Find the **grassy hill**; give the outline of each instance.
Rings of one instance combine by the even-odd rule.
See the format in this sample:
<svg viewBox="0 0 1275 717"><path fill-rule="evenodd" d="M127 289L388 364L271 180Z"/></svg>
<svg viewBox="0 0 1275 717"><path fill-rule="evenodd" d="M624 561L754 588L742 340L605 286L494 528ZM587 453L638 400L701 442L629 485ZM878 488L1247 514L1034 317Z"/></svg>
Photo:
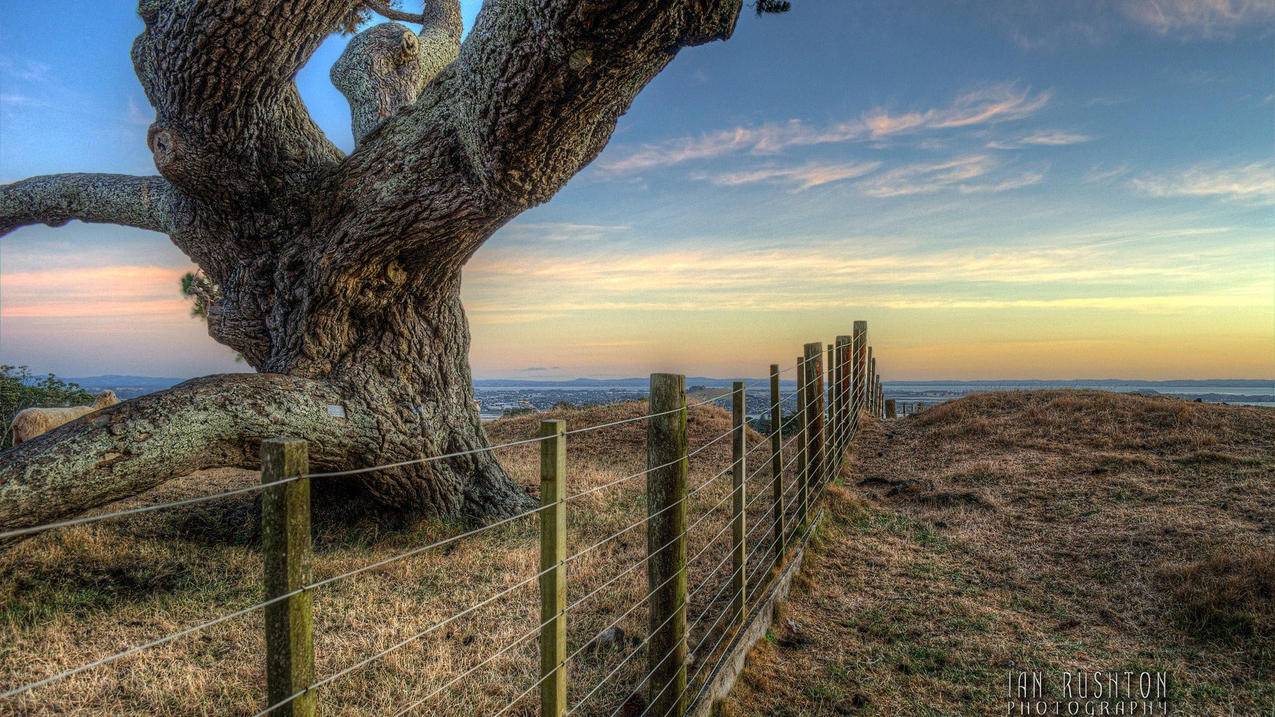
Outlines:
<svg viewBox="0 0 1275 717"><path fill-rule="evenodd" d="M538 678L537 623L538 528L534 518L525 518L315 589L314 606L317 673L320 678L357 667L320 690L320 707L327 716L392 715L414 702L425 700L412 715L490 715L511 704L507 715L533 715L539 698L529 690ZM262 599L258 498L251 494L49 532L0 554L0 692L257 603ZM535 437L541 418L562 418L573 428L635 420L567 438L570 493L602 488L568 503L568 554L596 546L569 563L568 601L580 601L569 617L568 650L584 649L571 663L570 699L580 715L608 715L626 702L648 668L643 653L625 662L646 632L645 481L639 474L645 467L646 403L637 402L516 416L495 421L487 429L493 444ZM258 611L33 691L17 700L0 700L0 715L165 715L252 716L264 707L263 625ZM692 522L701 518L688 540L689 581L708 585L690 600L691 615L709 614L689 635L698 643L725 605L724 592L713 598L727 571L712 572L726 557L729 541L729 444L730 415L718 407L693 406L688 419L690 458L690 486L705 485L688 503ZM338 498L315 505L315 579L321 580L382 561L474 527L440 520L403 521L344 501ZM197 473L106 509L158 504L232 489L260 481L256 472L222 469ZM538 491L538 446L522 445L499 450L498 456L514 479ZM503 590L514 589L503 597L365 665L358 663ZM769 491L769 471L758 450L752 470L760 471L752 489ZM748 513L753 524L761 524L770 505L760 500ZM591 647L592 638L613 623L622 631ZM749 571L772 560L766 550L756 551Z"/></svg>
<svg viewBox="0 0 1275 717"><path fill-rule="evenodd" d="M831 511L801 578L769 640L758 646L726 712L732 715L871 715L1006 714L1009 670L1043 670L1047 690L1062 671L1166 670L1174 715L1269 715L1275 702L1275 411L1095 392L1047 391L980 394L901 420L870 423L856 440L847 484L833 492Z"/></svg>
<svg viewBox="0 0 1275 717"><path fill-rule="evenodd" d="M1167 669L1181 714L1249 714L1272 705L1271 602L1275 504L1275 415L1273 411L1099 393L1053 392L974 395L904 420L866 423L799 585L769 640L756 650L727 710L746 715L1003 713L1005 669ZM16 686L260 601L257 499L248 495L51 532L0 555L0 689ZM317 674L332 675L501 590L535 576L538 536L534 520L521 520L320 588L315 595ZM385 715L429 696L417 714L486 715L513 704L507 715L534 715L535 696L519 697L535 682L537 659L534 639L479 664L537 625L535 582L321 688L320 703L328 715ZM218 625L0 704L0 715L251 715L263 707L262 621L259 613ZM586 648L571 664L572 704L614 672L575 714L609 715L627 702L646 671L644 654L620 665L646 631L645 607L629 610L646 591L644 530L639 527L579 557L569 568L569 602L594 593L571 614L567 649L577 651L613 621L624 631L608 644ZM316 579L332 577L463 531L470 526L434 520L400 521L338 500L316 506ZM636 421L568 438L571 491L600 487L644 469L645 422ZM690 586L709 581L691 600L691 617L725 607L711 595L725 575L711 571L725 557L726 541L708 542L727 525L729 479L717 478L692 500L689 556L707 548L690 566ZM570 503L569 554L642 520L644 480L631 478ZM691 468L690 485L705 484L729 464L729 441L709 442L730 428L726 412L704 405L690 413ZM112 508L159 503L257 482L253 472L225 469L195 474ZM641 417L645 403L552 411L575 428ZM498 454L516 480L535 489L537 446L521 445ZM541 415L496 420L488 429L494 443L534 436ZM749 466L762 471L750 491L769 490L762 449ZM768 523L765 499L749 514L750 526ZM690 631L692 646L706 635L707 620ZM761 550L749 571L771 559Z"/></svg>

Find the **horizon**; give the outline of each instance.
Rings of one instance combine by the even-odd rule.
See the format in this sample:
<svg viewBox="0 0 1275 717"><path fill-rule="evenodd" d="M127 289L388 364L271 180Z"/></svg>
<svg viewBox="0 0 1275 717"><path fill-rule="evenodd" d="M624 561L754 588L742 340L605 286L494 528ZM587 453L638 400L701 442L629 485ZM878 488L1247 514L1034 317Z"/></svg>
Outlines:
<svg viewBox="0 0 1275 717"><path fill-rule="evenodd" d="M1050 381L1111 372L1162 380L1194 375L1275 377L1275 278L1271 234L1275 189L1275 71L1269 56L1275 9L1260 3L1194 5L1176 0L1145 14L1137 3L1028 5L1000 0L935 8L799 3L784 16L742 17L732 40L685 51L640 94L602 154L553 199L503 227L467 264L463 287L475 377L535 378L547 366L568 374L624 376L696 366L705 374L733 375L792 360L805 340L850 330L851 318L866 319L887 380L1028 375ZM74 222L62 228L23 227L0 242L0 362L43 366L59 375L201 375L245 370L230 350L213 342L177 291L178 277L193 266L164 236L139 230ZM0 31L0 181L60 171L155 172L144 138L153 114L132 71L128 47L142 25L129 5L87 6L66 1L13 7ZM339 147L351 149L348 106L326 76L348 37L331 37L299 74L298 87L317 123ZM469 28L481 3L467 0L461 8Z"/></svg>
<svg viewBox="0 0 1275 717"><path fill-rule="evenodd" d="M1160 383L1164 384L1183 383L1207 384L1214 383L1246 383L1268 385L1275 389L1275 378L1248 377L1230 378L1182 378L1154 379L1119 377L1094 378L1075 378L1002 377L983 379L961 378L934 378L920 379L904 378L882 379L883 383L901 384L906 383L1027 383L1031 382L1054 383ZM579 381L646 381L649 376L639 375L574 375L529 377L523 376L475 376L473 381L503 381L531 383L547 383ZM67 381L113 378L186 381L203 375L177 376L146 375L108 372L81 376L53 374L59 378ZM718 381L745 380L765 380L769 374L714 376L699 372L682 373L688 379L704 379ZM45 376L48 372L32 371L34 377ZM794 379L780 379L791 383Z"/></svg>

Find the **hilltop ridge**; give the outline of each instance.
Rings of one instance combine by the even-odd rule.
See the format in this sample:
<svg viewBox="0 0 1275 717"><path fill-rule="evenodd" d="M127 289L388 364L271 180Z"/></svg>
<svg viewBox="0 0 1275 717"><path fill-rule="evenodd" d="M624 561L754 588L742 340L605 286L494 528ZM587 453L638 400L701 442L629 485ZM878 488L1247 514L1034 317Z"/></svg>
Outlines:
<svg viewBox="0 0 1275 717"><path fill-rule="evenodd" d="M832 494L828 520L771 641L758 646L727 713L739 715L882 714L1005 714L1008 672L1041 670L1047 678L1075 670L1143 670L1167 673L1171 710L1184 715L1257 714L1275 702L1275 410L1090 391L978 393L897 421L869 421L855 439L847 478Z"/></svg>

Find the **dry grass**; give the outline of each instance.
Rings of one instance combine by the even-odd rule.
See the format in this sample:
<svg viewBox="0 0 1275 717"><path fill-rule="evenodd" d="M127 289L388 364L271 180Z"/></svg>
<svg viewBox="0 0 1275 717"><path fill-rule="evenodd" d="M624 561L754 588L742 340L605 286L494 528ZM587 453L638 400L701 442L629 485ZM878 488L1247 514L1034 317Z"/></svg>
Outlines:
<svg viewBox="0 0 1275 717"><path fill-rule="evenodd" d="M726 710L735 715L936 714L1004 714L1006 670L1166 670L1176 715L1266 715L1275 705L1275 411L1095 392L1044 391L975 395L899 421L870 422L855 440L848 491L832 495L833 508L772 639L758 647Z"/></svg>
<svg viewBox="0 0 1275 717"><path fill-rule="evenodd" d="M256 500L252 495L57 531L23 543L0 557L0 689L15 687L254 603L262 599ZM536 519L528 518L317 590L314 605L318 676L337 672L538 572ZM264 706L262 619L260 611L0 703L2 715L252 715ZM539 619L537 587L532 583L326 686L319 697L326 715L386 715L421 699L536 627ZM470 528L430 519L402 524L376 515L350 518L351 511L330 507L316 510L316 579L336 575ZM538 678L534 636L422 704L415 714L490 714L511 703ZM574 493L643 470L646 423L640 421L568 438L569 489ZM696 555L714 535L722 535L689 567L691 587L708 578L708 589L692 597L690 616L709 615L690 635L695 645L725 602L708 603L727 572L710 573L726 554L729 474L712 482L690 502L690 521L707 515L689 537L688 555ZM645 481L639 478L569 503L569 554L643 519ZM646 568L640 565L570 615L568 650L579 648L646 595ZM645 557L645 530L640 526L569 564L569 602L580 598ZM633 650L646 631L647 612L643 604L620 621L625 645L583 654L570 665L570 700L577 703ZM151 504L230 488L259 480L255 473L226 469L192 475L125 504ZM617 672L576 714L610 714L638 687L647 663L640 653ZM553 411L570 429L643 415L646 403ZM692 450L729 429L729 415L719 408L693 407L689 421ZM516 481L537 490L538 447L528 445L501 450L500 458ZM690 460L692 487L729 466L729 440L720 440ZM495 422L487 429L494 443L534 436L541 416L520 416ZM748 467L759 472L749 491L770 491L760 449ZM534 691L505 714L534 715L538 703ZM751 525L769 523L767 499L750 509ZM763 548L750 561L754 573L771 560Z"/></svg>

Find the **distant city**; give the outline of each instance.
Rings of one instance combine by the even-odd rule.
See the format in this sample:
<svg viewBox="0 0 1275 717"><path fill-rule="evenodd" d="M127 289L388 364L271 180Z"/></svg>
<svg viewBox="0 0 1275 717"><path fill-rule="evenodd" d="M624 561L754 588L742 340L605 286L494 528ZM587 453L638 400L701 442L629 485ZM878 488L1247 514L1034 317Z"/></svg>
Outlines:
<svg viewBox="0 0 1275 717"><path fill-rule="evenodd" d="M1166 395L1184 399L1216 403L1275 406L1275 380L1192 380L1150 381L1102 379L1093 380L888 381L884 382L885 397L901 403L900 411L910 412L916 405L931 406L972 393L1001 390L1034 390L1056 388L1090 389L1150 395ZM560 404L593 405L646 399L648 379L644 377L611 379L580 378L569 380L481 379L473 381L483 420L492 420L505 414L548 410ZM67 378L91 391L112 390L123 400L170 387L185 379L116 375ZM734 378L688 377L686 382L689 402L714 401L726 406L728 393ZM771 404L768 378L745 378L747 413L754 417L767 413ZM790 413L795 403L795 380L781 380L782 405L785 414Z"/></svg>

